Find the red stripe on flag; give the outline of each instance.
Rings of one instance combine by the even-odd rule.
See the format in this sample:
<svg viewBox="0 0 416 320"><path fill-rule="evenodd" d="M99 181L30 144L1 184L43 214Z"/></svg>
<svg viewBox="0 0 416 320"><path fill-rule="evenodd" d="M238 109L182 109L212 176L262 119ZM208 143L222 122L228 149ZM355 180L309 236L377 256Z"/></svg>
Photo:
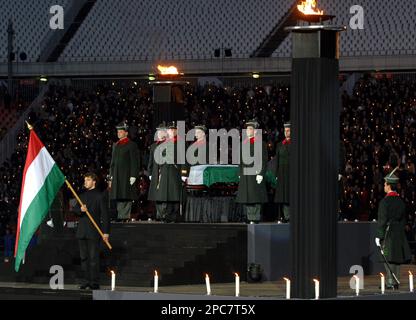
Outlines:
<svg viewBox="0 0 416 320"><path fill-rule="evenodd" d="M22 182L20 199L18 211L18 221L16 233L15 252L14 256L16 257L18 247L18 243L20 234L21 214L21 208L24 190L26 175L28 169L41 150L44 146L36 134L32 129L30 132L30 137L28 146L28 150L24 169L23 174Z"/></svg>

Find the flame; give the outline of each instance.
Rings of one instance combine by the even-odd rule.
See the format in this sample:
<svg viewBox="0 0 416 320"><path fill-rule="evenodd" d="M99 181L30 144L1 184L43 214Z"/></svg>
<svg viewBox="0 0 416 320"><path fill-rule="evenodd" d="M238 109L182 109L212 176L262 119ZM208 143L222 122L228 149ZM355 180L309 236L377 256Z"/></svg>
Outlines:
<svg viewBox="0 0 416 320"><path fill-rule="evenodd" d="M380 273L380 275L383 279L384 278L384 274L382 273Z"/></svg>
<svg viewBox="0 0 416 320"><path fill-rule="evenodd" d="M168 66L170 67L159 65L157 67L161 75L179 75L178 69L174 66Z"/></svg>
<svg viewBox="0 0 416 320"><path fill-rule="evenodd" d="M235 273L235 277L239 277L239 274L237 273Z"/></svg>
<svg viewBox="0 0 416 320"><path fill-rule="evenodd" d="M413 275L411 271L408 271L409 275L412 276Z"/></svg>
<svg viewBox="0 0 416 320"><path fill-rule="evenodd" d="M286 282L290 282L290 279L285 277L283 278Z"/></svg>
<svg viewBox="0 0 416 320"><path fill-rule="evenodd" d="M299 11L306 15L323 15L324 13L324 11L317 8L317 4L316 0L306 0L301 2L301 4L297 6Z"/></svg>
<svg viewBox="0 0 416 320"><path fill-rule="evenodd" d="M112 269L110 272L112 275L115 274L115 273Z"/></svg>
<svg viewBox="0 0 416 320"><path fill-rule="evenodd" d="M156 270L155 272L155 276L158 276L158 272Z"/></svg>

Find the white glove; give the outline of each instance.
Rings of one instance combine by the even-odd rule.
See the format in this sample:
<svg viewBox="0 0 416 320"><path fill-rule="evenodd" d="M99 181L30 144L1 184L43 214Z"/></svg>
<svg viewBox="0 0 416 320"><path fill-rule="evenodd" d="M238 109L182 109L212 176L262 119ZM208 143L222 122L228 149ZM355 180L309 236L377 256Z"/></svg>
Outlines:
<svg viewBox="0 0 416 320"><path fill-rule="evenodd" d="M378 247L382 246L380 244L380 239L379 238L375 238L375 242L377 247Z"/></svg>
<svg viewBox="0 0 416 320"><path fill-rule="evenodd" d="M149 180L151 181L152 180L152 176L149 176Z"/></svg>
<svg viewBox="0 0 416 320"><path fill-rule="evenodd" d="M263 180L263 176L259 175L257 175L256 178L257 183L260 184L261 184Z"/></svg>
<svg viewBox="0 0 416 320"><path fill-rule="evenodd" d="M342 175L340 173L338 176L338 181L341 181L342 177Z"/></svg>
<svg viewBox="0 0 416 320"><path fill-rule="evenodd" d="M182 176L181 178L183 182L186 182L187 178L186 176Z"/></svg>
<svg viewBox="0 0 416 320"><path fill-rule="evenodd" d="M136 182L136 178L134 177L130 177L130 185L132 185Z"/></svg>

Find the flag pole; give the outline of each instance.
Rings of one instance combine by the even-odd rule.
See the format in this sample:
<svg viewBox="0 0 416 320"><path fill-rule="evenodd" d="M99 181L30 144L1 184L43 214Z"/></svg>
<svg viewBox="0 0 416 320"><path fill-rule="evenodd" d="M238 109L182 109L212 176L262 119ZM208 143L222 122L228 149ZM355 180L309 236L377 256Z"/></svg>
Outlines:
<svg viewBox="0 0 416 320"><path fill-rule="evenodd" d="M108 241L104 240L104 235L103 233L87 209L86 213L88 217L96 229L99 233L105 243L110 250L112 250L112 246L111 245ZM72 186L68 181L69 180L65 180L65 182L68 187L82 208L83 204L84 205L79 197L75 191ZM31 131L33 130L33 126L28 123L28 121L25 121L29 130Z"/></svg>
<svg viewBox="0 0 416 320"><path fill-rule="evenodd" d="M86 213L88 217L96 229L99 233L105 243L110 250L112 250L112 247L110 243L106 240L104 240L104 235L103 233L87 209ZM65 182L67 186L70 190L78 202L81 207L85 205L83 203L72 186L67 179Z"/></svg>

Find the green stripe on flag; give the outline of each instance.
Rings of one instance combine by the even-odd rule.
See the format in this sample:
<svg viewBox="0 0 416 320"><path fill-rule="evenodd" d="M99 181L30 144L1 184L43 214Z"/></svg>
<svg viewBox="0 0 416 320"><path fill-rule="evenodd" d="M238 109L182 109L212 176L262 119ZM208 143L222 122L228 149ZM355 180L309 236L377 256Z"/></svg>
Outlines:
<svg viewBox="0 0 416 320"><path fill-rule="evenodd" d="M56 164L55 164L49 174L46 178L44 184L30 204L20 228L20 235L18 241L18 248L15 263L15 271L18 272L26 250L33 236L45 218L59 190L65 182L65 177Z"/></svg>

